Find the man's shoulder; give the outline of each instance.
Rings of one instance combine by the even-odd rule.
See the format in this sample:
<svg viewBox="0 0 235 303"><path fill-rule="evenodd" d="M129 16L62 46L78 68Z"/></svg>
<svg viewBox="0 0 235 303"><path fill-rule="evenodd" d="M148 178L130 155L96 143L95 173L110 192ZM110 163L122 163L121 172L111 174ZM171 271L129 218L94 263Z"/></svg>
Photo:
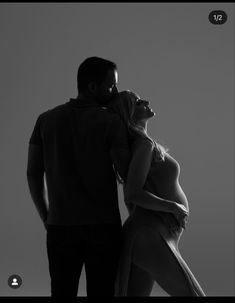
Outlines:
<svg viewBox="0 0 235 303"><path fill-rule="evenodd" d="M111 126L116 125L121 126L123 123L121 119L118 114L110 112L107 108L103 107L97 107L92 109L93 111L92 117L96 116L95 117L98 119L94 119L94 121L103 123L107 124Z"/></svg>
<svg viewBox="0 0 235 303"><path fill-rule="evenodd" d="M66 104L62 104L58 105L52 108L46 110L42 112L39 116L39 117L43 119L44 118L46 118L53 115L59 114L59 113L64 111L65 105Z"/></svg>
<svg viewBox="0 0 235 303"><path fill-rule="evenodd" d="M103 109L103 113L107 118L109 121L115 123L115 122L117 123L121 123L121 124L123 123L121 118L120 117L117 113L111 112L106 108L101 108Z"/></svg>
<svg viewBox="0 0 235 303"><path fill-rule="evenodd" d="M89 112L93 111L93 115L97 116L98 120L96 119L95 118L94 122L101 121L104 123L108 123L110 125L122 126L124 124L123 122L117 113L110 112L106 107L92 107L88 109L87 108L84 112L82 109L83 115L86 111L90 116ZM38 118L43 121L47 120L51 120L61 118L59 117L64 116L64 113L68 111L67 110L68 103L64 103L56 106L52 108L46 110L40 114Z"/></svg>

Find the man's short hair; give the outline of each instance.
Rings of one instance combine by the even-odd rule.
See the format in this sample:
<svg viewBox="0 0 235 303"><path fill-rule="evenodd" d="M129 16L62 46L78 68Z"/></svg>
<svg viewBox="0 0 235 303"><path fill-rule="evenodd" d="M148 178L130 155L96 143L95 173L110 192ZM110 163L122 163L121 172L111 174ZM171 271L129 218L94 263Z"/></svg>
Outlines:
<svg viewBox="0 0 235 303"><path fill-rule="evenodd" d="M77 87L79 92L86 92L88 89L88 85L90 82L94 82L98 85L100 85L105 79L108 71L111 70L117 70L117 66L115 63L105 59L97 57L90 57L81 63L78 69L77 76Z"/></svg>

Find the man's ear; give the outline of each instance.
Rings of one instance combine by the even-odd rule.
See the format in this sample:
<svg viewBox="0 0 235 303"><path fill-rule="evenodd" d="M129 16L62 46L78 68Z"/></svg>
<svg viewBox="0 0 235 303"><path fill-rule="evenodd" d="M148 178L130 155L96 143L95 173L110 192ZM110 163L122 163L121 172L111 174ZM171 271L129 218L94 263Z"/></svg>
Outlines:
<svg viewBox="0 0 235 303"><path fill-rule="evenodd" d="M94 93L95 93L97 89L97 84L95 82L91 82L88 84L88 88L89 92Z"/></svg>

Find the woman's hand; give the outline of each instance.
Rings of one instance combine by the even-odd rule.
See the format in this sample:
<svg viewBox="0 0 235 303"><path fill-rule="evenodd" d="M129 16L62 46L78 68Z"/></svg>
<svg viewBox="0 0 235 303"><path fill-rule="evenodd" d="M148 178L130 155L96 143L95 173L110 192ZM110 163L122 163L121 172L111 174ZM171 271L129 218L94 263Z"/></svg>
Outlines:
<svg viewBox="0 0 235 303"><path fill-rule="evenodd" d="M188 216L183 217L185 218L179 220L179 222L180 226L181 226L185 229L186 228L187 220Z"/></svg>
<svg viewBox="0 0 235 303"><path fill-rule="evenodd" d="M173 205L174 205L171 212L175 217L178 222L179 222L180 226L181 226L185 229L187 221L188 215L189 215L188 211L184 205L180 204L175 202Z"/></svg>

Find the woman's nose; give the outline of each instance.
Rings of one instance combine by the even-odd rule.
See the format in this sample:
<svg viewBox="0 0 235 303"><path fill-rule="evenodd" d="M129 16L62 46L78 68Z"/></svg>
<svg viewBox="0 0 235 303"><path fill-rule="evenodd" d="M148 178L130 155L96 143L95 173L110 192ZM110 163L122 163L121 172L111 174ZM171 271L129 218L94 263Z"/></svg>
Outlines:
<svg viewBox="0 0 235 303"><path fill-rule="evenodd" d="M148 105L150 104L150 102L146 100L145 99L145 104Z"/></svg>

